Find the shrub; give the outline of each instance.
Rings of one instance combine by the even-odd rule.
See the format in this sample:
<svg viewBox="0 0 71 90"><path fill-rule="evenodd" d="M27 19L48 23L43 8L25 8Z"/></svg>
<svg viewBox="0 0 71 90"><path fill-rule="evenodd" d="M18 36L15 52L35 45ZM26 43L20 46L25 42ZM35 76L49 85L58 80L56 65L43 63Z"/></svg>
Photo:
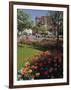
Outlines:
<svg viewBox="0 0 71 90"><path fill-rule="evenodd" d="M39 54L34 54L32 60L32 62L28 62L24 64L26 65L21 69L20 75L20 79L19 77L18 80L23 79L23 80L38 79L42 79L57 78L62 78L63 76L63 56L61 52L60 51L55 54L50 53L52 52L47 51L46 52L42 52Z"/></svg>

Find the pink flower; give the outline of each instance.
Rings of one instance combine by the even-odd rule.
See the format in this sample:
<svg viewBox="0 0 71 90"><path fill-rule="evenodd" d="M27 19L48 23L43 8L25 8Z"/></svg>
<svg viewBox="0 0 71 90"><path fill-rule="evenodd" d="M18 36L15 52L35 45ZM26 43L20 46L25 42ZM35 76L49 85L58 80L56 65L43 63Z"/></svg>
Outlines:
<svg viewBox="0 0 71 90"><path fill-rule="evenodd" d="M23 68L25 69L22 69L21 74L23 75L27 74L27 69Z"/></svg>
<svg viewBox="0 0 71 90"><path fill-rule="evenodd" d="M32 68L33 69L37 69L38 67L39 66L32 65L31 69Z"/></svg>
<svg viewBox="0 0 71 90"><path fill-rule="evenodd" d="M48 74L48 71L45 71L44 73L45 75Z"/></svg>
<svg viewBox="0 0 71 90"><path fill-rule="evenodd" d="M33 65L30 67L33 69L36 67Z"/></svg>
<svg viewBox="0 0 71 90"><path fill-rule="evenodd" d="M47 56L52 54L48 51L46 51L45 54Z"/></svg>

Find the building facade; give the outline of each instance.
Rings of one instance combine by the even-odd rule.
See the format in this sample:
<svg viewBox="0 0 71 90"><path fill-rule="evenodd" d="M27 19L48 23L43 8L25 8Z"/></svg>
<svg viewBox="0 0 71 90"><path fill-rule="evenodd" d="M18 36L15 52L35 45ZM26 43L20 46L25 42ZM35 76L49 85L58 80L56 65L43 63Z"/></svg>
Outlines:
<svg viewBox="0 0 71 90"><path fill-rule="evenodd" d="M35 19L36 25L41 26L41 25L45 27L45 28L49 30L51 27L52 29L52 24L51 26L52 22L52 17L50 16L37 16Z"/></svg>

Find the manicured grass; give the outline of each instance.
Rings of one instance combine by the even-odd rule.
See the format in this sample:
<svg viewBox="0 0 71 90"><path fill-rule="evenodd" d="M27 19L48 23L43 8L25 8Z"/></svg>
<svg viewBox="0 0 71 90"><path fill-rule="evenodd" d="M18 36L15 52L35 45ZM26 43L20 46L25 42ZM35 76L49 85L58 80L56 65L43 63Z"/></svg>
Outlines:
<svg viewBox="0 0 71 90"><path fill-rule="evenodd" d="M41 52L41 51L37 49L32 47L33 46L27 45L21 45L23 46L18 46L17 49L17 69L19 70L23 67L26 62L30 60L33 56L33 54L37 54ZM29 58L30 58L30 59L29 60Z"/></svg>

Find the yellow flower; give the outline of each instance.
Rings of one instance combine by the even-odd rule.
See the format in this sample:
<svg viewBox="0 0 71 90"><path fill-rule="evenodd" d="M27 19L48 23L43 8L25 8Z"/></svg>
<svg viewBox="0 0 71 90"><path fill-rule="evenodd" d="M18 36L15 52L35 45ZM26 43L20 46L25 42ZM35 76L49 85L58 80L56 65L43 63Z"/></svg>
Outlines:
<svg viewBox="0 0 71 90"><path fill-rule="evenodd" d="M32 70L31 69L27 72L32 73Z"/></svg>
<svg viewBox="0 0 71 90"><path fill-rule="evenodd" d="M31 63L27 62L26 61L25 66L29 66L30 64Z"/></svg>

